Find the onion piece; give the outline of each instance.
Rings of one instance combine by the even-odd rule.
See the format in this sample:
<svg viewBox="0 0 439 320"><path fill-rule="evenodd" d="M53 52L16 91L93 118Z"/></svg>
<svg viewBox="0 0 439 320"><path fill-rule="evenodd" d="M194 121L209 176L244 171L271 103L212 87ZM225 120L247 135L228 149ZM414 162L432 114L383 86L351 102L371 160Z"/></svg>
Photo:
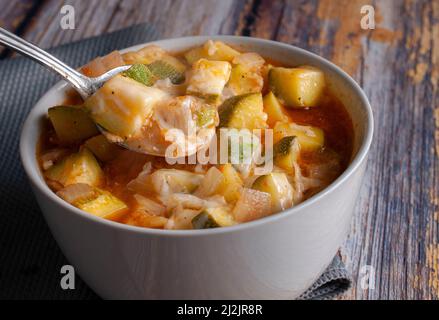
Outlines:
<svg viewBox="0 0 439 320"><path fill-rule="evenodd" d="M132 213L131 213L130 217L125 221L126 224L143 227L150 228L164 228L168 221L168 219L164 217L160 216L151 215L143 211L136 211Z"/></svg>
<svg viewBox="0 0 439 320"><path fill-rule="evenodd" d="M95 198L97 195L97 191L92 187L87 184L81 183L73 184L67 186L56 193L60 197L67 202L74 205L80 202Z"/></svg>
<svg viewBox="0 0 439 320"><path fill-rule="evenodd" d="M69 149L60 148L57 148L49 150L42 155L40 159L41 159L43 170L47 170L54 165L53 164L65 156L69 153Z"/></svg>
<svg viewBox="0 0 439 320"><path fill-rule="evenodd" d="M188 194L179 193L175 193L168 197L162 202L166 203L168 211L170 211L179 206L186 209L202 209L209 208L226 207L227 203L223 196L216 195L212 197L206 199L202 199L194 195Z"/></svg>
<svg viewBox="0 0 439 320"><path fill-rule="evenodd" d="M151 182L148 188L149 191L153 192L162 197L170 196L174 193L190 193L194 191L199 185L203 179L203 175L190 172L185 170L171 169L159 169L151 174L150 177Z"/></svg>
<svg viewBox="0 0 439 320"><path fill-rule="evenodd" d="M249 53L244 53L239 55L234 58L232 62L237 65L239 65L238 64L243 66L250 71L254 71L259 72L261 68L265 63L265 60L259 54L252 52L247 52Z"/></svg>
<svg viewBox="0 0 439 320"><path fill-rule="evenodd" d="M221 171L215 167L211 167L207 172L202 181L200 185L197 189L195 193L196 196L203 198L210 196L211 196L216 193L220 186L225 183L225 178Z"/></svg>
<svg viewBox="0 0 439 320"><path fill-rule="evenodd" d="M150 199L135 193L134 197L137 203L139 209L147 212L148 214L156 216L164 216L166 213L166 208L162 205Z"/></svg>
<svg viewBox="0 0 439 320"><path fill-rule="evenodd" d="M184 209L183 207L179 206L173 210L173 213L171 217L168 221L165 226L165 229L192 229L192 219L201 212L199 211L201 210Z"/></svg>
<svg viewBox="0 0 439 320"><path fill-rule="evenodd" d="M271 214L271 198L270 194L247 188L243 188L240 198L236 204L233 210L233 214L236 221L241 222L245 222L255 220Z"/></svg>
<svg viewBox="0 0 439 320"><path fill-rule="evenodd" d="M127 188L131 191L141 193L145 192L149 187L150 183L150 179L149 178L152 168L151 162L147 162L143 167L142 170L135 179L131 180L127 185Z"/></svg>

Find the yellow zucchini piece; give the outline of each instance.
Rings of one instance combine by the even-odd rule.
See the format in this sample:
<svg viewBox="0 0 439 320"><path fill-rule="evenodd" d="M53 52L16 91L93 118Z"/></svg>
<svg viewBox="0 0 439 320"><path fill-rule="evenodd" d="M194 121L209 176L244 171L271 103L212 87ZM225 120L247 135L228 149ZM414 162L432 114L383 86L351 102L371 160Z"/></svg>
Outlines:
<svg viewBox="0 0 439 320"><path fill-rule="evenodd" d="M71 155L57 163L44 173L47 178L57 182L64 186L80 183L84 183L93 186L100 186L104 181L104 176L103 172L94 156L87 148L84 148L77 153Z"/></svg>
<svg viewBox="0 0 439 320"><path fill-rule="evenodd" d="M113 195L109 192L105 190L97 189L97 197L91 200L85 201L81 203L77 203L76 206L80 209L89 213L103 218L112 220L120 217L128 208L126 204L122 201Z"/></svg>
<svg viewBox="0 0 439 320"><path fill-rule="evenodd" d="M240 129L249 129L249 130L266 128L267 126L266 122L267 116L263 111L263 102L261 93L252 93L244 95L235 96L226 100L218 109L220 120L219 126Z"/></svg>
<svg viewBox="0 0 439 320"><path fill-rule="evenodd" d="M279 122L274 126L273 133L273 137L275 144L283 138L289 136L296 136L300 145L301 150L311 151L323 147L325 139L323 130L317 127L309 126L298 125L294 123Z"/></svg>
<svg viewBox="0 0 439 320"><path fill-rule="evenodd" d="M85 106L90 110L92 119L106 130L111 133L125 139L138 132L152 114L155 104L168 96L165 92L156 88L146 86L130 78L118 75L108 81L93 95L85 101Z"/></svg>
<svg viewBox="0 0 439 320"><path fill-rule="evenodd" d="M219 207L217 208L208 208L204 210L199 214L192 219L192 225L194 229L204 229L222 227L231 226L236 224L232 216L228 211L228 210L224 208Z"/></svg>
<svg viewBox="0 0 439 320"><path fill-rule="evenodd" d="M272 127L279 121L288 122L289 120L288 116L286 114L283 110L283 108L276 97L272 92L269 92L268 94L264 96L263 100L264 110L267 113L268 117L267 121L270 127Z"/></svg>
<svg viewBox="0 0 439 320"><path fill-rule="evenodd" d="M199 59L192 67L192 71L186 93L203 96L217 96L221 95L225 85L229 79L231 71L231 67L230 63L223 61L212 61L204 59Z"/></svg>
<svg viewBox="0 0 439 320"><path fill-rule="evenodd" d="M99 132L95 124L84 109L82 107L62 106L56 106L48 109L48 115L50 120L61 143L66 144L72 144L81 142L81 141L99 133Z"/></svg>
<svg viewBox="0 0 439 320"><path fill-rule="evenodd" d="M230 212L225 208L217 207L219 208L207 208L206 211L213 217L217 224L218 224L222 227L231 226L235 224L236 224Z"/></svg>
<svg viewBox="0 0 439 320"><path fill-rule="evenodd" d="M297 162L298 157L300 152L300 145L297 137L293 136L288 136L283 138L275 144L273 149L274 164L279 167L289 171L292 171L294 167L294 163Z"/></svg>
<svg viewBox="0 0 439 320"><path fill-rule="evenodd" d="M315 68L304 66L306 67L292 68L283 68L279 67L273 68L269 71L269 85L274 94L284 102L287 107L312 107L318 105L319 102L324 92L325 84L325 78L323 72Z"/></svg>
<svg viewBox="0 0 439 320"><path fill-rule="evenodd" d="M227 85L227 87L231 89L235 95L239 95L249 93L260 92L263 87L263 78L257 72L250 70L246 68L242 65L238 64L233 67L232 68L230 79Z"/></svg>
<svg viewBox="0 0 439 320"><path fill-rule="evenodd" d="M85 147L89 149L99 160L104 162L109 161L115 158L120 150L120 148L115 144L111 143L106 139L104 135L101 134L96 136L89 139L84 143Z"/></svg>
<svg viewBox="0 0 439 320"><path fill-rule="evenodd" d="M243 186L243 182L237 171L235 169L229 162L221 167L220 171L224 174L224 182L217 192L222 195L223 195L227 202L231 203L235 203L239 199L241 190Z"/></svg>
<svg viewBox="0 0 439 320"><path fill-rule="evenodd" d="M216 60L232 62L234 58L241 53L221 42L219 41L214 41L208 40L203 46L195 48L189 51L184 55L189 64L193 64L201 59Z"/></svg>
<svg viewBox="0 0 439 320"><path fill-rule="evenodd" d="M271 205L273 213L282 211L286 209L291 207L293 203L293 190L291 185L285 173L274 172L267 175L261 176L255 180L251 188L271 195Z"/></svg>

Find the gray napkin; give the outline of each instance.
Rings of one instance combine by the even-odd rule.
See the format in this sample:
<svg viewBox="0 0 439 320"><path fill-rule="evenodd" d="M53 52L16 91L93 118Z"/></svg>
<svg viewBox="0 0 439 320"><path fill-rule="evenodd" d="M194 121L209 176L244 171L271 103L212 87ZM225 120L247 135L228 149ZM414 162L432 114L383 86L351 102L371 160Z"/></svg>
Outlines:
<svg viewBox="0 0 439 320"><path fill-rule="evenodd" d="M18 146L21 126L27 114L42 94L60 79L34 62L23 58L0 60L0 213L0 299L96 299L100 298L83 282L77 278L75 290L62 290L60 286L60 268L68 263L51 235L28 185L24 172L20 164ZM112 33L57 47L49 51L70 65L77 67L97 56L101 56L114 50L157 39L157 34L151 26L143 24ZM351 282L350 277L338 255L331 265L313 286L301 296L301 299L330 299L347 290Z"/></svg>

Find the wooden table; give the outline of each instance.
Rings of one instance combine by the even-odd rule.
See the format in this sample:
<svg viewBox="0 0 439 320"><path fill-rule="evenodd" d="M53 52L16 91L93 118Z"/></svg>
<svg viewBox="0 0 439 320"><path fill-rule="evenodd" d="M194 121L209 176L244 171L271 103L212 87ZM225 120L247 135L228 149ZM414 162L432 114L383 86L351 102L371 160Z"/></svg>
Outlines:
<svg viewBox="0 0 439 320"><path fill-rule="evenodd" d="M230 0L159 0L155 1L127 0L71 0L67 1L47 0L0 0L0 25L45 48L115 30L141 22L152 22L159 30L163 38L202 34L233 34L273 39L298 46L317 53L339 65L356 79L364 89L372 104L375 118L375 137L364 182L349 236L341 250L343 258L354 277L354 287L342 298L349 299L439 299L439 114L439 0L386 0L382 1L352 0L273 1L269 0L234 1ZM61 30L60 25L60 9L65 4L71 4L75 9L76 30ZM362 30L360 7L369 3L375 7L376 30ZM375 273L375 288L364 289L361 285L366 266L372 266ZM10 54L4 51L0 57L5 58Z"/></svg>

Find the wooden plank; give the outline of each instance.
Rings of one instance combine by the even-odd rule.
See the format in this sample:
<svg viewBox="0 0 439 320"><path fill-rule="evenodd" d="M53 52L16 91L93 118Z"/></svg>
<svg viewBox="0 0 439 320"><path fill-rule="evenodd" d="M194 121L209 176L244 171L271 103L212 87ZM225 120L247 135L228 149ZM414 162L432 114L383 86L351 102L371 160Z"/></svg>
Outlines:
<svg viewBox="0 0 439 320"><path fill-rule="evenodd" d="M60 23L63 15L60 13L64 3L56 0L50 0L45 2L38 12L36 13L28 27L23 33L23 37L27 40L32 42L44 48L47 48L103 33L112 15L118 4L118 0L111 0L105 1L105 6L102 5L102 1L97 0L83 1L73 1L68 3L74 7L75 17L75 29L71 30L63 30Z"/></svg>
<svg viewBox="0 0 439 320"><path fill-rule="evenodd" d="M299 46L317 53L333 61L353 76L363 87L373 106L376 124L375 140L371 152L366 175L349 236L342 249L344 259L354 276L354 288L343 298L366 299L435 299L439 298L438 265L438 218L439 172L437 156L439 133L434 118L439 122L439 106L437 86L439 59L438 3L433 1L399 1L389 0L372 3L376 10L377 28L373 32L360 29L360 8L369 1L333 1L329 0L311 1L268 1L261 1L250 35L274 39ZM363 290L360 285L363 276L362 269L367 264L375 269L375 289Z"/></svg>
<svg viewBox="0 0 439 320"><path fill-rule="evenodd" d="M193 35L201 35L230 34L234 33L234 23L237 15L245 5L244 1L237 2L232 0L220 1L211 0L203 1L190 0L176 1L169 0L165 1L144 2L128 1L122 2L119 8L115 13L108 30L116 30L122 25L133 23L149 22L156 26L163 38L175 37ZM142 8L138 10L138 14L134 14L135 8Z"/></svg>
<svg viewBox="0 0 439 320"><path fill-rule="evenodd" d="M189 0L175 1L107 0L104 7L99 0L84 1L76 0L70 1L76 12L76 30L62 30L59 24L62 1L46 0L33 13L33 19L26 14L28 7L14 7L7 1L1 0L0 23L13 28L21 27L24 37L44 47L48 47L115 30L137 23L150 22L156 26L164 38L198 34L236 34L272 39L296 45L317 53L336 63L349 73L362 85L372 104L375 118L375 136L366 175L356 209L349 236L342 248L342 255L354 278L354 287L343 299L439 299L439 93L438 89L439 69L439 2L426 0L411 1L389 0L378 1L356 0L294 0L253 0L241 1ZM375 6L377 29L370 31L360 29L360 7L369 3ZM361 289L362 269L366 264L375 268L375 288ZM24 0L28 5L35 2Z"/></svg>
<svg viewBox="0 0 439 320"><path fill-rule="evenodd" d="M39 4L35 1L31 0L25 0L17 2L13 1L1 0L0 3L0 27L4 28L8 30L13 31L17 30L22 22L26 19L29 11L31 11L34 6Z"/></svg>
<svg viewBox="0 0 439 320"><path fill-rule="evenodd" d="M258 2L258 4L253 6L252 17L251 24L247 25L247 32L245 35L261 38L268 39L276 39L278 31L280 27L280 23L283 19L283 15L286 7L285 1L276 0L274 1L267 0L263 0Z"/></svg>
<svg viewBox="0 0 439 320"><path fill-rule="evenodd" d="M115 30L139 23L148 22L156 26L163 38L191 35L235 34L240 26L239 20L246 7L251 7L252 1L242 1L226 0L222 1L210 0L203 1L191 0L174 1L170 0L155 1L139 0L127 0L123 1L113 0L105 1L105 7L99 0L82 1L78 0L69 2L75 9L76 25L75 30L63 30L60 26L60 20L62 16L59 11L64 3L54 0L47 0L32 20L23 35L26 39L46 48Z"/></svg>
<svg viewBox="0 0 439 320"><path fill-rule="evenodd" d="M0 27L4 28L8 30L17 34L21 34L23 28L25 28L31 14L37 10L41 3L41 1L25 0L17 2L13 1L4 0L0 0ZM0 46L0 59L7 54L6 49Z"/></svg>

